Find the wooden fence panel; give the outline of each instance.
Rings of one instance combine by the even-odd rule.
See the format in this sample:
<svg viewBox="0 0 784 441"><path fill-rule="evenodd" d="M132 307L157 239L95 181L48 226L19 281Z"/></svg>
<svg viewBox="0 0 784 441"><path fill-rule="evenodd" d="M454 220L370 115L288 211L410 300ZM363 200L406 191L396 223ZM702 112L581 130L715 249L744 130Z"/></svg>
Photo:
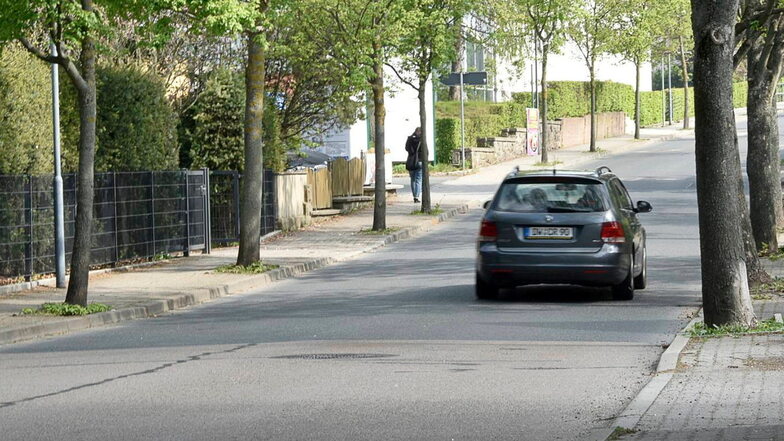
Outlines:
<svg viewBox="0 0 784 441"><path fill-rule="evenodd" d="M327 209L332 207L332 177L329 168L322 168L317 170L309 169L308 172L308 183L311 187L313 196L313 209Z"/></svg>
<svg viewBox="0 0 784 441"><path fill-rule="evenodd" d="M332 179L332 190L333 196L337 197L358 196L363 195L363 186L365 178L365 168L363 160L359 158L355 158L349 161L343 158L338 158L331 163Z"/></svg>

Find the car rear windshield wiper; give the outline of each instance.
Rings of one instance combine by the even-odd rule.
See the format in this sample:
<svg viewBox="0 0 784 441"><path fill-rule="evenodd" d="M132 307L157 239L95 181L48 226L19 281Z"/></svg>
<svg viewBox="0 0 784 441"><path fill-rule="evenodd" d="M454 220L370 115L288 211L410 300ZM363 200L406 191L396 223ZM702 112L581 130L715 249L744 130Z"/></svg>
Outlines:
<svg viewBox="0 0 784 441"><path fill-rule="evenodd" d="M565 207L551 206L547 208L547 212L557 213L580 212L594 212L595 210L588 208Z"/></svg>

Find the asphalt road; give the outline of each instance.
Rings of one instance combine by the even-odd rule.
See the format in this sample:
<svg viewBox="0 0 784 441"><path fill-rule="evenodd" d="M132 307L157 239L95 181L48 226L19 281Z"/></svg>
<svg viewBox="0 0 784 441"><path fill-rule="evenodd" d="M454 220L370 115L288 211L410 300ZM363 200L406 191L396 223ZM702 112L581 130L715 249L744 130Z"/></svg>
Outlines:
<svg viewBox="0 0 784 441"><path fill-rule="evenodd" d="M650 200L655 211L643 217L649 236L649 287L630 302L612 302L609 290L572 287L531 287L509 292L499 301L476 302L473 291L474 240L481 213L477 210L440 226L427 235L398 243L354 261L314 272L250 293L160 317L38 342L0 347L0 439L11 440L189 439L352 440L377 439L400 440L513 440L585 439L597 428L606 427L646 382L666 343L683 327L699 304L699 254L692 140L656 144L602 161L624 179L634 199Z"/></svg>

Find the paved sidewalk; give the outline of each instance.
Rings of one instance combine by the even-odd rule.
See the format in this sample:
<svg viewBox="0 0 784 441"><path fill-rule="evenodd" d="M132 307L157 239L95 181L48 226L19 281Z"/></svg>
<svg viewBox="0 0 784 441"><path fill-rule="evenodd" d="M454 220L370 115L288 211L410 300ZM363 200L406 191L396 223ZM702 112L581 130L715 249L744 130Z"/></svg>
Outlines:
<svg viewBox="0 0 784 441"><path fill-rule="evenodd" d="M738 337L691 339L679 358L678 366L669 382L642 417L635 429L639 431L619 438L625 440L652 441L719 440L784 440L784 334L760 334ZM776 313L784 313L784 297L774 295L771 299L753 301L757 319L770 319ZM771 274L777 277L784 277L784 262L765 262Z"/></svg>
<svg viewBox="0 0 784 441"><path fill-rule="evenodd" d="M64 290L46 286L0 296L0 345L74 331L126 320L154 316L172 310L204 302L218 297L242 292L307 271L349 259L390 243L425 232L441 221L480 206L481 202L491 197L501 179L517 164L522 169L535 167L538 157L526 157L481 169L476 173L448 180L432 187L432 201L445 211L441 216L411 215L418 207L405 192L387 202L387 226L395 231L382 235L361 233L372 226L372 208L321 221L300 231L285 233L261 243L261 255L265 263L280 265L279 269L260 275L237 275L214 273L215 267L235 262L237 248L214 249L212 254L176 259L125 271L91 275L89 301L109 304L114 311L82 317L18 316L23 307L36 307L45 302L60 302L65 298ZM652 139L636 141L629 136L598 141L601 152L588 153L586 145L551 152L553 160L562 161L558 168L575 168L586 162L611 154L616 154L666 139L691 134L675 126L643 130L643 136Z"/></svg>

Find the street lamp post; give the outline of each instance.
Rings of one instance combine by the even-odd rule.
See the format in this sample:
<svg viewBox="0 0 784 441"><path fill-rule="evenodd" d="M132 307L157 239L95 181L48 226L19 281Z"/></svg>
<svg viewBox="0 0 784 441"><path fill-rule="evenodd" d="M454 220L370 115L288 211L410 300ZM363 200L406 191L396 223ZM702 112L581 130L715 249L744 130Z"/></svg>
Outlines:
<svg viewBox="0 0 784 441"><path fill-rule="evenodd" d="M461 151L462 165L462 169L465 170L465 131L464 102L465 98L464 83L464 74L462 70L459 72L460 80L460 91L461 99L460 103L461 115Z"/></svg>
<svg viewBox="0 0 784 441"><path fill-rule="evenodd" d="M61 171L59 100L59 82L58 65L54 62L51 66L52 88L52 104L54 159L54 178L53 182L54 202L55 255L55 263L56 285L59 288L65 288L65 262L63 190L63 181ZM53 42L51 45L51 54L57 57L57 50L56 46Z"/></svg>
<svg viewBox="0 0 784 441"><path fill-rule="evenodd" d="M671 126L673 123L673 110L672 87L672 72L671 57L671 53L667 52L668 60L668 96L669 122Z"/></svg>
<svg viewBox="0 0 784 441"><path fill-rule="evenodd" d="M660 73L661 81L662 103L661 109L662 115L662 126L664 127L666 123L666 106L665 85L664 76L665 70L663 58L660 65L661 66Z"/></svg>

